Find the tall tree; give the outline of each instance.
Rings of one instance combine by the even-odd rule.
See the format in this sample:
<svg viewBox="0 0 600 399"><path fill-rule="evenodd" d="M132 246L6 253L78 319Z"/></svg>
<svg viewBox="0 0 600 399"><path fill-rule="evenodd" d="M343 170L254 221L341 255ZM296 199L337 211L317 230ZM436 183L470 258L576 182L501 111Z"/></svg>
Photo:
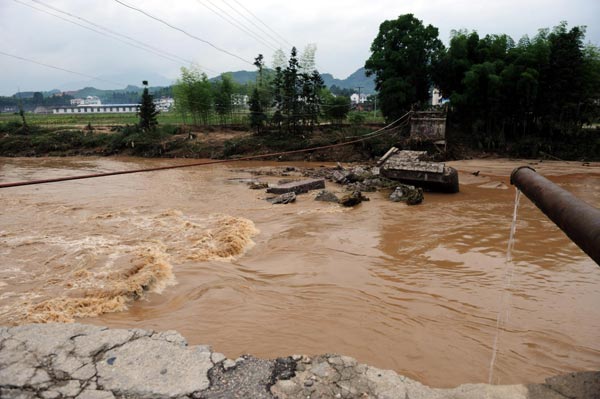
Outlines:
<svg viewBox="0 0 600 399"><path fill-rule="evenodd" d="M403 114L415 104L424 103L429 99L429 92L432 82L431 76L432 64L441 54L444 48L443 44L438 38L438 29L430 25L424 26L422 22L411 14L400 15L396 20L384 21L380 26L379 33L371 45L371 55L365 64L367 76L375 75L375 84L379 94L382 112L387 119L395 119Z"/></svg>
<svg viewBox="0 0 600 399"><path fill-rule="evenodd" d="M255 59L254 64L257 69L257 73L255 85L253 89L248 103L250 111L250 124L253 129L256 129L256 133L260 133L266 120L266 115L264 111L264 104L266 104L261 95L261 92L266 92L264 74L263 76L264 62L263 54L259 54Z"/></svg>
<svg viewBox="0 0 600 399"><path fill-rule="evenodd" d="M299 74L299 64L297 56L297 51L295 47L293 47L290 54L288 65L284 71L283 69L282 98L281 111L285 121L287 131L290 132L297 133L301 116L300 114L299 89L298 72Z"/></svg>
<svg viewBox="0 0 600 399"><path fill-rule="evenodd" d="M179 78L173 88L173 92L175 100L175 108L181 115L185 122L189 114L192 118L193 124L203 123L208 124L210 115L213 105L213 94L211 85L206 74L201 72L197 67L186 68L182 66L181 71L181 78Z"/></svg>
<svg viewBox="0 0 600 399"><path fill-rule="evenodd" d="M138 113L139 119L139 125L142 130L146 132L154 130L158 124L157 118L156 118L159 113L153 101L153 96L149 94L148 85L148 81L143 81L144 88L141 99L140 108Z"/></svg>
<svg viewBox="0 0 600 399"><path fill-rule="evenodd" d="M286 65L286 56L282 49L278 49L273 53L272 66L273 70L275 70L278 68L284 69Z"/></svg>
<svg viewBox="0 0 600 399"><path fill-rule="evenodd" d="M258 89L255 87L252 92L249 102L250 116L250 124L252 128L256 130L257 133L260 133L263 127L264 122L266 119L266 115L261 104L260 99L260 95Z"/></svg>
<svg viewBox="0 0 600 399"><path fill-rule="evenodd" d="M315 58L317 47L315 43L311 43L306 45L299 59L300 71L303 73L310 74L316 69L316 65Z"/></svg>
<svg viewBox="0 0 600 399"><path fill-rule="evenodd" d="M234 83L232 78L230 74L222 74L220 80L215 84L214 99L214 103L215 109L220 119L221 124L226 123L227 117L230 116L233 108L232 99L234 88Z"/></svg>
<svg viewBox="0 0 600 399"><path fill-rule="evenodd" d="M349 96L345 96L341 95L334 96L328 89L322 89L322 96L324 99L324 113L326 117L330 119L334 123L341 124L348 114L350 110L351 105L351 101Z"/></svg>

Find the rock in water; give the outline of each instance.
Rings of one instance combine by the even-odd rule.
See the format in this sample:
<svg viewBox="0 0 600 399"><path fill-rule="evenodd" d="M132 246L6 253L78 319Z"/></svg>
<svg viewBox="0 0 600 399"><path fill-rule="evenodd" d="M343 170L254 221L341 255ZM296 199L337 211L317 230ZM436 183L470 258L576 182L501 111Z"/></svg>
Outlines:
<svg viewBox="0 0 600 399"><path fill-rule="evenodd" d="M415 190L410 192L407 199L407 205L416 205L422 203L423 199L424 199L423 192L422 188L418 188Z"/></svg>
<svg viewBox="0 0 600 399"><path fill-rule="evenodd" d="M267 202L268 201L273 204L289 204L287 203L295 202L296 198L296 194L293 192L289 192L278 196L277 197L267 198Z"/></svg>
<svg viewBox="0 0 600 399"><path fill-rule="evenodd" d="M414 186L408 185L400 184L390 196L390 200L396 202L405 201L409 205L413 205L420 204L423 200L423 190L420 188L415 188Z"/></svg>
<svg viewBox="0 0 600 399"><path fill-rule="evenodd" d="M263 189L267 189L269 187L268 183L264 182L252 182L250 183L249 184L249 188L255 190Z"/></svg>
<svg viewBox="0 0 600 399"><path fill-rule="evenodd" d="M355 206L359 204L363 201L369 201L369 198L363 196L361 192L359 191L354 191L350 194L346 195L340 200L340 204L346 207L351 207Z"/></svg>
<svg viewBox="0 0 600 399"><path fill-rule="evenodd" d="M284 184L280 184L276 186L269 187L267 190L268 193L277 194L282 194L290 192L294 192L296 194L300 194L305 193L311 190L320 189L325 189L325 183L324 179L307 179L309 180L294 181L288 182Z"/></svg>
<svg viewBox="0 0 600 399"><path fill-rule="evenodd" d="M334 202L337 203L339 202L339 198L334 194L332 192L325 190L320 191L315 198L316 201Z"/></svg>

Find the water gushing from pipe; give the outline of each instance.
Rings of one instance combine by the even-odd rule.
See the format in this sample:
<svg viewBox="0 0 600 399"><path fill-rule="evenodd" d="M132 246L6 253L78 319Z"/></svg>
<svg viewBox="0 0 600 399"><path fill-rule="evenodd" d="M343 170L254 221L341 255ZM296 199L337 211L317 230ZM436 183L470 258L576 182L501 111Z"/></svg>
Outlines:
<svg viewBox="0 0 600 399"><path fill-rule="evenodd" d="M505 325L508 321L510 313L511 287L514 271L514 264L512 261L512 253L514 246L517 219L517 215L521 194L520 190L516 189L513 214L509 238L506 255L504 283L502 299L498 313L496 324L496 332L493 345L489 370L488 383L492 384L495 361L497 356L498 346L501 331L501 327Z"/></svg>

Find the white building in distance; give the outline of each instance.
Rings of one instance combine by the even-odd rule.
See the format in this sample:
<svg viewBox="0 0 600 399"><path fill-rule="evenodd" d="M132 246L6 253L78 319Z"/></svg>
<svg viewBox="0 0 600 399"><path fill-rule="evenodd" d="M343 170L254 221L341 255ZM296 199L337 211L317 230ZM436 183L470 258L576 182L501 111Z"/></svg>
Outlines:
<svg viewBox="0 0 600 399"><path fill-rule="evenodd" d="M55 107L51 110L53 114L81 114L104 113L134 113L139 111L140 104L108 104L106 105L85 105L69 106Z"/></svg>
<svg viewBox="0 0 600 399"><path fill-rule="evenodd" d="M357 93L353 93L350 97L352 105L353 104L362 104L366 102L368 97L367 94L361 93L360 95Z"/></svg>
<svg viewBox="0 0 600 399"><path fill-rule="evenodd" d="M170 97L161 97L160 99L156 99L153 101L155 105L157 110L161 112L168 112L173 108L174 104L174 99Z"/></svg>
<svg viewBox="0 0 600 399"><path fill-rule="evenodd" d="M101 105L101 100L96 96L88 96L85 98L79 98L71 99L70 102L71 105L79 106L92 105Z"/></svg>

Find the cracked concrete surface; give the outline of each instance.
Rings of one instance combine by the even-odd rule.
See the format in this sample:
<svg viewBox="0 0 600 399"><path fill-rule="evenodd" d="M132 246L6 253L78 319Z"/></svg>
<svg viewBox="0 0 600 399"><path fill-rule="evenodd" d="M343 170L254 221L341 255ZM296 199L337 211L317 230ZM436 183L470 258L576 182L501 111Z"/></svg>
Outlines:
<svg viewBox="0 0 600 399"><path fill-rule="evenodd" d="M451 389L432 388L388 370L382 370L362 364L347 356L323 355L312 358L298 355L272 360L263 360L248 356L232 360L206 346L188 346L185 339L175 331L159 332L137 329L125 330L104 328L80 324L46 324L14 327L0 327L0 398L69 398L92 399L129 398L194 398L198 399L233 398L265 398L294 399L299 398L464 399L478 398L493 399L600 399L600 372L583 372L548 378L545 384L498 386L483 384L467 384Z"/></svg>

